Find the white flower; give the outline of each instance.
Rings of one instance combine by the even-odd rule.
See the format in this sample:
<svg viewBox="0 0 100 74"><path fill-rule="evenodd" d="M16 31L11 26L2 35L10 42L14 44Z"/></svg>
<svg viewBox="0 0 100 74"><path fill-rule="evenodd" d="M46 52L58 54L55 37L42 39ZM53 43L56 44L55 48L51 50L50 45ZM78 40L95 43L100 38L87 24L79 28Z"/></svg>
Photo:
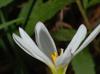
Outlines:
<svg viewBox="0 0 100 74"><path fill-rule="evenodd" d="M62 54L58 55L57 49L53 40L45 26L44 27L43 23L39 22L36 25L35 29L35 33L37 45L35 43L22 28L19 28L20 36L20 37L15 34L13 34L13 38L18 45L27 53L33 57L39 60L44 63L52 70L53 70L52 72L54 71L55 73L60 74L59 71L60 73L60 69L63 69L64 72L66 70L69 63L72 59L72 58L86 47L99 33L100 31L100 26L99 24L95 30L94 28L94 31L86 38L85 39L87 32L87 31L86 27L82 24L79 28L77 32L69 44L67 48L66 48L64 53L63 54L63 49L61 49L61 53Z"/></svg>

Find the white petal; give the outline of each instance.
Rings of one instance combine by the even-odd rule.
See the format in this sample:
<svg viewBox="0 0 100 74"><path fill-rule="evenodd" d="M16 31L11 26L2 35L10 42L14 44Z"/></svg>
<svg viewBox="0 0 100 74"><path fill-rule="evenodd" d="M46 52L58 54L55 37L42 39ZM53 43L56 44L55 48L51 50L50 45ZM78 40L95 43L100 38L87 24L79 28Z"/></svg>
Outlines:
<svg viewBox="0 0 100 74"><path fill-rule="evenodd" d="M69 64L72 58L72 55L70 51L65 54L67 55L62 55L58 57L56 61L56 65L57 67L62 66L64 68Z"/></svg>
<svg viewBox="0 0 100 74"><path fill-rule="evenodd" d="M22 38L32 49L29 49L33 51L34 49L34 53L36 50L38 53L41 52L34 42L28 35L22 28L19 28L19 31Z"/></svg>
<svg viewBox="0 0 100 74"><path fill-rule="evenodd" d="M54 52L57 52L55 44L52 38L47 29L42 22L38 22L36 25L35 30L36 41L40 49L50 58L51 58L51 54Z"/></svg>
<svg viewBox="0 0 100 74"><path fill-rule="evenodd" d="M80 47L74 54L75 55L84 49L89 43L93 41L93 40L100 32L100 23L96 28L95 30L94 28L94 30L87 38Z"/></svg>
<svg viewBox="0 0 100 74"><path fill-rule="evenodd" d="M27 49L27 46L24 42L22 38L21 38L15 34L13 34L13 38L16 43L17 44L27 53L33 57L36 58L41 61L44 62L44 60L38 56L36 55L34 55L35 53L32 54L32 53L28 47ZM25 46L26 46L26 47L25 48Z"/></svg>
<svg viewBox="0 0 100 74"><path fill-rule="evenodd" d="M27 52L31 52L31 54L30 55L37 59L40 60L46 64L50 66L50 64L52 64L52 61L42 52L39 49L36 45L32 40L22 28L19 28L20 34L22 38L20 39L18 37L14 36L14 40L16 40L16 42L19 46L21 46L22 49L23 47L27 49L23 49L26 52L27 51ZM21 39L23 39L21 40ZM29 53L28 54L29 54ZM42 60L41 59L42 59Z"/></svg>
<svg viewBox="0 0 100 74"><path fill-rule="evenodd" d="M19 27L19 32L22 38L23 39L29 43L29 44L33 44L34 46L34 42L33 41L29 36L23 29ZM35 45L35 47L36 47L36 46Z"/></svg>
<svg viewBox="0 0 100 74"><path fill-rule="evenodd" d="M71 50L71 53L74 53L79 46L86 36L87 32L87 31L86 27L82 24L77 31L77 33L76 33L71 41L68 46L66 50ZM65 55L66 53L68 51L65 51Z"/></svg>
<svg viewBox="0 0 100 74"><path fill-rule="evenodd" d="M83 25L81 25L78 30L77 32L69 44L64 53L61 57L59 57L58 61L57 59L57 64L61 64L64 65L68 64L71 60L73 56L73 54L79 46L81 42L82 42L86 35L87 31L86 27Z"/></svg>

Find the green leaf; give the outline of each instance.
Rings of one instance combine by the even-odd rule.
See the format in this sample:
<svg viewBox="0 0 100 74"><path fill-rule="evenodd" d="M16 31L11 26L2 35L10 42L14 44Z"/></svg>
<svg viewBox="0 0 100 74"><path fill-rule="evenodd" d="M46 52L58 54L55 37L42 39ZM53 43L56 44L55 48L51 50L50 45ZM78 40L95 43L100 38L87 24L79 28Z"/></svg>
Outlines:
<svg viewBox="0 0 100 74"><path fill-rule="evenodd" d="M6 22L2 24L0 24L0 30L12 25L14 25L14 23L18 22L23 21L23 18L20 18L16 19Z"/></svg>
<svg viewBox="0 0 100 74"><path fill-rule="evenodd" d="M61 9L66 5L70 4L72 1L73 0L61 0L63 1L59 0L51 0L47 2L43 3L41 3L41 0L37 0L37 1L33 9L32 8L32 13L31 14L28 22L26 26L26 31L31 35L32 35L35 24L39 21L42 21L43 22L50 19L51 18Z"/></svg>
<svg viewBox="0 0 100 74"><path fill-rule="evenodd" d="M95 74L94 63L91 55L87 49L84 50L75 57L72 61L72 65L75 72L75 74Z"/></svg>
<svg viewBox="0 0 100 74"><path fill-rule="evenodd" d="M98 4L100 4L100 0L91 0L88 6L88 7Z"/></svg>
<svg viewBox="0 0 100 74"><path fill-rule="evenodd" d="M0 8L5 6L12 2L14 0L0 0Z"/></svg>
<svg viewBox="0 0 100 74"><path fill-rule="evenodd" d="M66 41L71 40L75 33L75 30L71 29L61 29L57 31L52 33L53 36L55 40L62 41Z"/></svg>
<svg viewBox="0 0 100 74"><path fill-rule="evenodd" d="M30 9L32 4L32 0L30 0L27 2L22 4L21 10L18 16L20 18L22 18L23 16L24 20L20 22L18 22L24 24L28 15Z"/></svg>
<svg viewBox="0 0 100 74"><path fill-rule="evenodd" d="M85 9L86 9L92 6L100 3L100 0L83 0L83 5Z"/></svg>

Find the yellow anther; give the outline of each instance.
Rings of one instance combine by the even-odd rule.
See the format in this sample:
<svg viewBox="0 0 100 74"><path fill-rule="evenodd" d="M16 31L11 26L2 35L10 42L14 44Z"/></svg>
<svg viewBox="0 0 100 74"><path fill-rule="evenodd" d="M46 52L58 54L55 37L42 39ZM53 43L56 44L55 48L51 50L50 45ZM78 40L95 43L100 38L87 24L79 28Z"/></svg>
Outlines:
<svg viewBox="0 0 100 74"><path fill-rule="evenodd" d="M56 51L52 53L51 56L53 62L55 63L56 60L58 56L58 53ZM63 50L65 50L61 48L60 51L60 52L59 56L63 54Z"/></svg>
<svg viewBox="0 0 100 74"><path fill-rule="evenodd" d="M58 53L57 52L53 52L51 55L52 60L55 64L55 62L58 56Z"/></svg>

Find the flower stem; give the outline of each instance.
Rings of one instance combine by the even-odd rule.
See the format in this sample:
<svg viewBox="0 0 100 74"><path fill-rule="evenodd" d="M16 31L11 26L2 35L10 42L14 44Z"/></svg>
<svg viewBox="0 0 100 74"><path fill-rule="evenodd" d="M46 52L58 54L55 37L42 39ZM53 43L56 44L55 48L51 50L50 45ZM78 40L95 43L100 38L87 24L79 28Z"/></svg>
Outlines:
<svg viewBox="0 0 100 74"><path fill-rule="evenodd" d="M60 67L58 68L53 70L52 68L52 74L66 74L67 67L65 68Z"/></svg>
<svg viewBox="0 0 100 74"><path fill-rule="evenodd" d="M84 9L83 8L80 0L76 0L76 2L81 13L85 23L87 28L90 30L91 30L91 25L90 24L87 16Z"/></svg>

